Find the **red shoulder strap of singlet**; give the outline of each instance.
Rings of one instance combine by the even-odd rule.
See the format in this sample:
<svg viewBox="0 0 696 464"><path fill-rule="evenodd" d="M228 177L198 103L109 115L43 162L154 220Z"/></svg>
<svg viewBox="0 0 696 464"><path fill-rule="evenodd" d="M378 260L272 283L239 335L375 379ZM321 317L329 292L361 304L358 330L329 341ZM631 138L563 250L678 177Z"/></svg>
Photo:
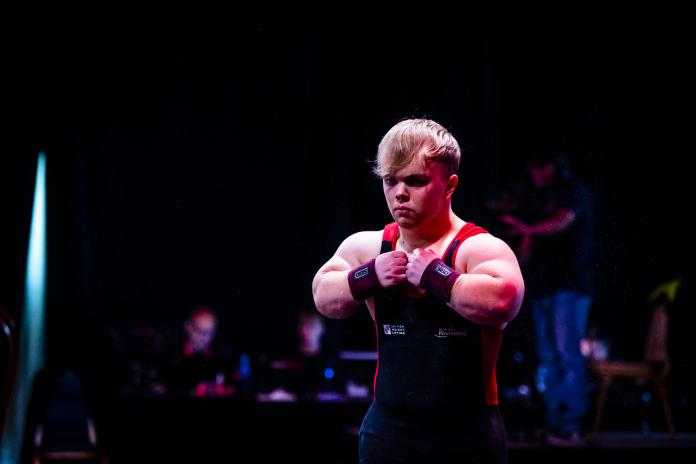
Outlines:
<svg viewBox="0 0 696 464"><path fill-rule="evenodd" d="M383 246L385 243L383 242L391 242L391 247L389 251L395 250L396 241L398 236L398 231L399 231L397 223L394 222L389 224L384 227L382 238Z"/></svg>
<svg viewBox="0 0 696 464"><path fill-rule="evenodd" d="M468 222L462 227L455 237L455 240L463 241L472 236L477 235L483 233L489 233L484 229L474 224L475 223Z"/></svg>
<svg viewBox="0 0 696 464"><path fill-rule="evenodd" d="M462 243L467 239L473 236L483 233L487 233L486 230L470 222L467 223L461 228L448 247L443 261L449 266L454 267L457 253Z"/></svg>
<svg viewBox="0 0 696 464"><path fill-rule="evenodd" d="M470 222L467 223L461 228L448 247L445 255L445 259L449 256L451 260L451 263L453 263L460 245L463 241L472 236L487 232L486 230ZM399 230L396 222L392 222L384 227L382 238L383 245L387 245L385 242L391 243L390 251L395 249L396 242Z"/></svg>

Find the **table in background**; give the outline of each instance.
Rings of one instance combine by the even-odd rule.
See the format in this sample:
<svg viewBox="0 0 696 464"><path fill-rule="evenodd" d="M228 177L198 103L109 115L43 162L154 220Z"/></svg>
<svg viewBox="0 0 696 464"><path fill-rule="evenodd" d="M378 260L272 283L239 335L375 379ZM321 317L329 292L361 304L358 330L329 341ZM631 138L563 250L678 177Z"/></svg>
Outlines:
<svg viewBox="0 0 696 464"><path fill-rule="evenodd" d="M336 463L357 461L357 432L370 400L315 402L259 402L235 397L223 398L206 398L134 395L116 397L101 413L101 433L104 444L113 464L143 462L263 462L288 461Z"/></svg>

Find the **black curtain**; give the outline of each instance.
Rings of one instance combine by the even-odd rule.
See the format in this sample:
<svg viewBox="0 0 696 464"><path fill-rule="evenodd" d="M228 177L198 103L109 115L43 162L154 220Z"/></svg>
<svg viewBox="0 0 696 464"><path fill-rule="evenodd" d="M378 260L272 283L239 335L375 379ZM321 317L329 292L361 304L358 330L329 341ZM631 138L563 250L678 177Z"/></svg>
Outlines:
<svg viewBox="0 0 696 464"><path fill-rule="evenodd" d="M543 145L569 149L576 172L590 184L598 204L598 290L593 321L610 335L631 329L631 310L664 275L682 271L681 215L688 208L681 186L688 182L677 134L685 126L673 115L680 106L679 66L680 30L673 16L644 11L627 12L639 22L625 22L625 10L590 4L503 7L490 2L469 2L455 11L429 5L380 7L359 2L337 7L309 1L279 5L237 4L232 7L181 1L158 5L140 2L54 3L13 6L11 71L21 139L4 157L15 159L43 147L47 152L49 223L48 352L55 359L76 354L65 346L83 344L85 331L114 326L179 326L195 303L208 304L221 313L221 335L249 352L283 352L294 342L296 313L312 306L310 286L314 273L349 233L378 229L390 221L378 181L371 176L369 162L383 133L401 118L429 116L452 130L464 149L455 209L463 218L492 228L484 203L520 172L522 159ZM372 325L365 311L353 319L332 324L333 334L349 347L372 347ZM28 177L20 183L20 196L15 200L16 175L2 214L11 221L25 220ZM2 271L16 276L25 235L11 226L2 246L16 254ZM10 295L17 287L15 280L2 278Z"/></svg>

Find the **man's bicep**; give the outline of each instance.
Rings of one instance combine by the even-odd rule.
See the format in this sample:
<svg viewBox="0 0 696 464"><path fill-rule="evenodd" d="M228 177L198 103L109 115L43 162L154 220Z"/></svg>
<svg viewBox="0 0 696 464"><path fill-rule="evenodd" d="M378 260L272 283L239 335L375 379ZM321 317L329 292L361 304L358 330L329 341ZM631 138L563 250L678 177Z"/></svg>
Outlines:
<svg viewBox="0 0 696 464"><path fill-rule="evenodd" d="M511 248L504 241L492 236L483 236L476 240L479 237L471 237L471 246L465 249L465 253L460 254L457 258L458 263L464 268L466 273L477 274L486 274L498 278L512 279L521 281L521 273L517 259ZM461 258L461 265L459 262Z"/></svg>
<svg viewBox="0 0 696 464"><path fill-rule="evenodd" d="M516 258L514 256L500 256L482 261L471 267L468 273L473 274L485 274L496 278L500 278L522 283L522 276Z"/></svg>
<svg viewBox="0 0 696 464"><path fill-rule="evenodd" d="M378 255L380 243L379 238L379 232L368 231L366 232L359 232L352 235L345 239L338 248L334 256L330 262L335 259L334 264L347 265L339 270L348 270L363 264Z"/></svg>
<svg viewBox="0 0 696 464"><path fill-rule="evenodd" d="M352 267L348 261L342 256L338 252L322 266L317 274L324 274L329 272L340 271L346 271L352 269Z"/></svg>
<svg viewBox="0 0 696 464"><path fill-rule="evenodd" d="M351 268L347 262L340 256L336 254L321 267L315 275L312 284L312 290L315 295L322 283L328 281L325 279L334 272L340 272L349 270Z"/></svg>
<svg viewBox="0 0 696 464"><path fill-rule="evenodd" d="M374 240L373 233L369 232L360 232L350 236L343 241L338 248L335 253L320 269L318 274L323 274L335 271L346 271L362 264L365 260L365 254L371 252L374 247L372 243Z"/></svg>

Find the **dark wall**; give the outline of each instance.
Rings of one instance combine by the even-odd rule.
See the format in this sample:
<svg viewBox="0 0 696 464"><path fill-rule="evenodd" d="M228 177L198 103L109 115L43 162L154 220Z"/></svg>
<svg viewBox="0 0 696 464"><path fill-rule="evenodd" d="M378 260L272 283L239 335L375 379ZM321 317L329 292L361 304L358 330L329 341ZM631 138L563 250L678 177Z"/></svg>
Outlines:
<svg viewBox="0 0 696 464"><path fill-rule="evenodd" d="M454 207L463 218L488 225L483 204L517 174L523 157L545 145L568 149L577 171L595 191L600 227L596 324L609 334L623 330L632 309L660 279L682 271L681 214L688 206L682 191L688 177L677 134L684 128L674 114L680 106L679 68L680 30L671 12L609 10L606 6L507 7L474 1L455 12L432 5L377 10L374 5L355 3L337 7L307 1L301 4L212 6L180 1L156 7L142 2L102 2L98 4L25 4L12 10L15 28L9 30L12 108L22 129L9 145L10 158L44 149L48 156L49 248L48 342L54 357L85 328L142 325L178 326L194 304L206 303L221 312L223 336L252 351L281 351L293 343L296 313L311 306L311 277L348 233L381 227L391 220L369 164L382 134L400 118L430 116L451 129L465 150ZM365 312L355 319L332 326L335 333L371 346L372 328Z"/></svg>

